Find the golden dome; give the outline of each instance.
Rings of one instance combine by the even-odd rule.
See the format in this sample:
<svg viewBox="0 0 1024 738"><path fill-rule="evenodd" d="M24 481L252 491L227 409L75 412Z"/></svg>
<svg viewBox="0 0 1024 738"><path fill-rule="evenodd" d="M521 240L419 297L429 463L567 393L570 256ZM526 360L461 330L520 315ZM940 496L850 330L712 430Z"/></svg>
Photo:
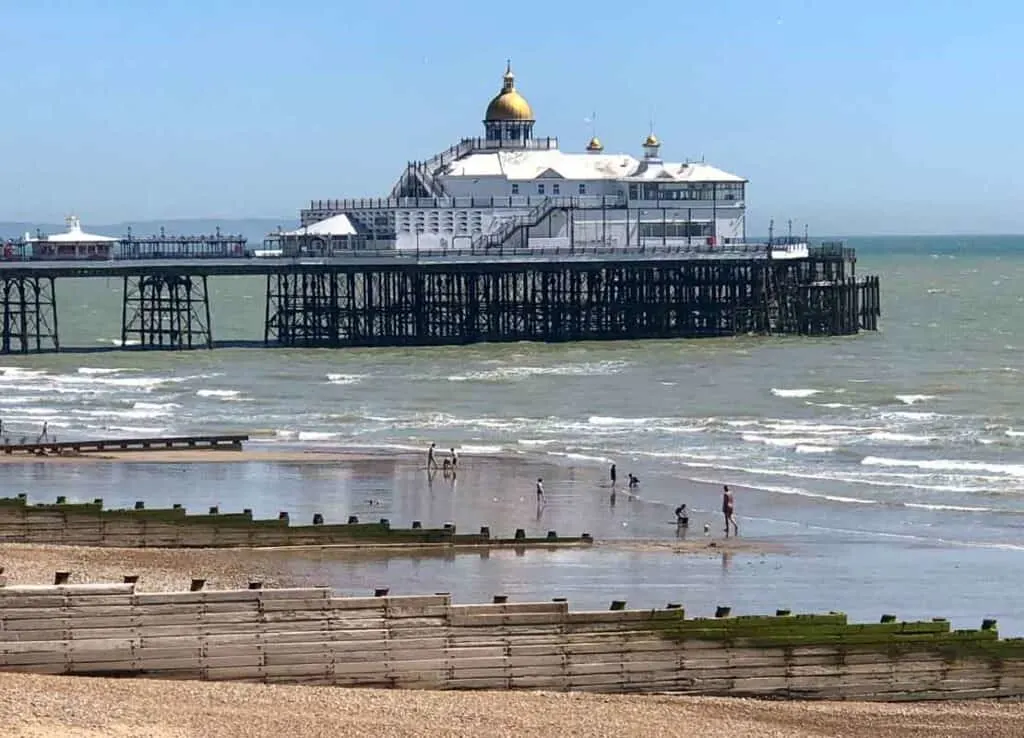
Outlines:
<svg viewBox="0 0 1024 738"><path fill-rule="evenodd" d="M643 146L660 146L660 141L652 131L645 140Z"/></svg>
<svg viewBox="0 0 1024 738"><path fill-rule="evenodd" d="M589 151L602 151L604 147L599 138L594 136L589 142L586 148Z"/></svg>
<svg viewBox="0 0 1024 738"><path fill-rule="evenodd" d="M485 122L502 121L534 121L532 109L524 97L515 89L513 74L509 63L503 79L503 84L501 92L491 100L487 107L485 118Z"/></svg>

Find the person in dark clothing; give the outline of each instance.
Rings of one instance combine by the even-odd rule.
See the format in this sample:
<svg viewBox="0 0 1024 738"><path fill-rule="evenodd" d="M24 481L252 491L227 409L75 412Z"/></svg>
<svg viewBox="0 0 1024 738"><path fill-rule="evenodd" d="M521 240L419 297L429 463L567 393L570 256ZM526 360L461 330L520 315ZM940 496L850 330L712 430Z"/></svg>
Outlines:
<svg viewBox="0 0 1024 738"><path fill-rule="evenodd" d="M683 528L688 526L689 521L687 507L685 502L675 509L677 527Z"/></svg>
<svg viewBox="0 0 1024 738"><path fill-rule="evenodd" d="M734 500L733 495L728 486L728 485L723 486L722 511L724 516L726 537L729 537L729 529L730 523L733 527L734 534L738 536L738 527L734 515Z"/></svg>
<svg viewBox="0 0 1024 738"><path fill-rule="evenodd" d="M615 486L617 477L616 469L616 465L613 463L610 468L610 480L613 487Z"/></svg>

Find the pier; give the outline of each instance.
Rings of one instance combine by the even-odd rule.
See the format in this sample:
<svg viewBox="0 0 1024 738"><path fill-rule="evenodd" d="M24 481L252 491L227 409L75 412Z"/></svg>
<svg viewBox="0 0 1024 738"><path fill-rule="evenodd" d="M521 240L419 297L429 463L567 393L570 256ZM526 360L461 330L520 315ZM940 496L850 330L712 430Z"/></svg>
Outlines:
<svg viewBox="0 0 1024 738"><path fill-rule="evenodd" d="M610 247L588 244L554 248L493 247L457 250L353 250L312 258L301 256L255 257L235 240L178 239L164 248L159 240L138 241L109 260L58 261L7 261L0 264L0 354L60 351L58 281L67 278L120 278L122 282L121 344L137 350L214 348L216 344L208 287L209 279L225 276L259 275L266 278L263 347L328 347L440 345L531 340L547 342L622 339L719 337L748 334L851 335L861 330L876 330L881 305L878 277L857 278L855 251L840 245L814 246L793 258L784 248L753 244Z"/></svg>

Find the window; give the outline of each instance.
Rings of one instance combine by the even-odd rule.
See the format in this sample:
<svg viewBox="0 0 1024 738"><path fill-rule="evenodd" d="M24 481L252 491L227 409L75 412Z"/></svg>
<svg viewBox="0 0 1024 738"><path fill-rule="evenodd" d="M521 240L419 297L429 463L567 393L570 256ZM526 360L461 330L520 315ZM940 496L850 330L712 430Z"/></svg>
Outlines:
<svg viewBox="0 0 1024 738"><path fill-rule="evenodd" d="M545 185L543 184L538 184L537 186L537 190L538 194L543 195L545 194Z"/></svg>
<svg viewBox="0 0 1024 738"><path fill-rule="evenodd" d="M638 184L633 183L629 185L629 199L638 199Z"/></svg>
<svg viewBox="0 0 1024 738"><path fill-rule="evenodd" d="M581 183L578 185L578 189L579 195L585 195L586 193L586 187L585 183Z"/></svg>
<svg viewBox="0 0 1024 738"><path fill-rule="evenodd" d="M511 186L511 194L514 195L518 195L519 193L519 187L518 183L513 183Z"/></svg>
<svg viewBox="0 0 1024 738"><path fill-rule="evenodd" d="M552 185L552 194L555 195L559 195L560 193L560 186L557 182Z"/></svg>

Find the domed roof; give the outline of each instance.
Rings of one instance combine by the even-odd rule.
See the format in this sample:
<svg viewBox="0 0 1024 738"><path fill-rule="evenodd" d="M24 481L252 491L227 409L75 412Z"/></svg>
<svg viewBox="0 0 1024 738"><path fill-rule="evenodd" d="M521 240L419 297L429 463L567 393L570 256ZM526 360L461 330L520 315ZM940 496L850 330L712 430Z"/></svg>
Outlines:
<svg viewBox="0 0 1024 738"><path fill-rule="evenodd" d="M652 131L645 140L643 146L660 146L660 141Z"/></svg>
<svg viewBox="0 0 1024 738"><path fill-rule="evenodd" d="M586 147L588 151L600 151L604 148L602 143L598 137L594 135Z"/></svg>
<svg viewBox="0 0 1024 738"><path fill-rule="evenodd" d="M501 92L491 100L487 107L484 122L509 121L534 121L532 109L524 97L515 89L513 73L509 64L503 79L503 84Z"/></svg>

